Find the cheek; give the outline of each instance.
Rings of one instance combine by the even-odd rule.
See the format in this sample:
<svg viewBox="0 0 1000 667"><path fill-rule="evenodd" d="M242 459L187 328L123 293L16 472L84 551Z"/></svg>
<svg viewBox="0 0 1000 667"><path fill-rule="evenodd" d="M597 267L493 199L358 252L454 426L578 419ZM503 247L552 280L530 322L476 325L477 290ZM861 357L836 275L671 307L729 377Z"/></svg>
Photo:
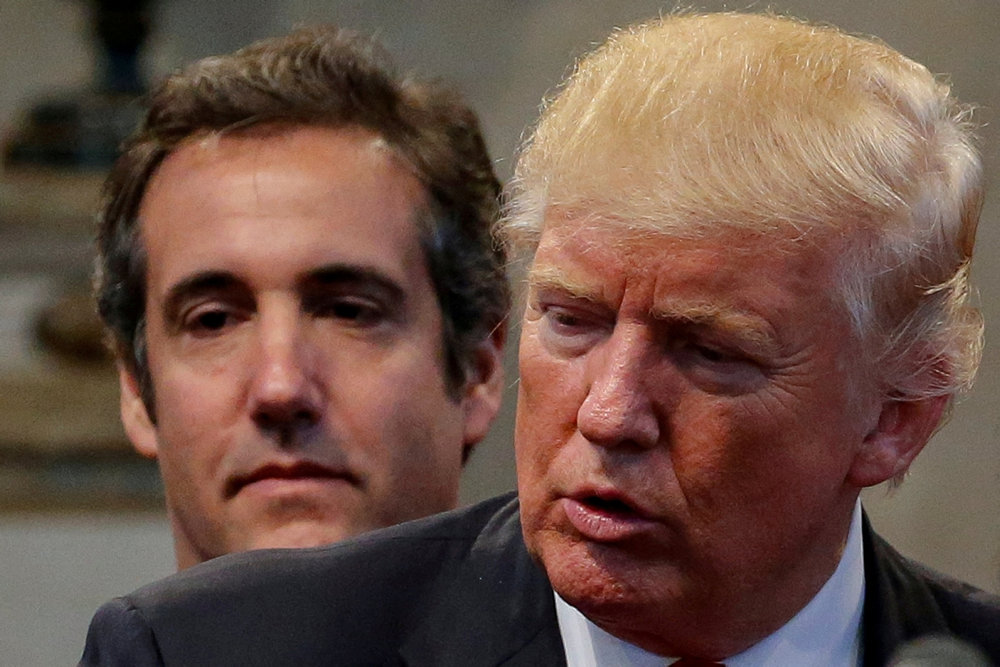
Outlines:
<svg viewBox="0 0 1000 667"><path fill-rule="evenodd" d="M772 397L753 396L700 404L697 409L685 412L686 428L679 427L671 451L674 469L692 509L725 522L725 515L744 516L748 513L758 515L755 521L780 520L773 508L782 506L789 511L808 506L817 497L826 497L838 487L844 475L841 453L847 444L839 441L846 435L837 425L827 423L823 413L811 414L807 406L777 401Z"/></svg>
<svg viewBox="0 0 1000 667"><path fill-rule="evenodd" d="M196 354L184 349L180 342L164 337L161 326L149 333L147 355L153 383L155 403L158 419L174 421L182 428L196 428L203 424L217 420L241 407L239 400L245 397L248 381L252 372L251 358L245 351L247 341L225 340L227 350L220 344Z"/></svg>
<svg viewBox="0 0 1000 667"><path fill-rule="evenodd" d="M157 416L157 425L160 432L187 436L175 444L183 447L193 447L203 434L217 432L228 417L238 412L233 379L223 377L222 373L196 373L182 369L178 372L154 375L154 400Z"/></svg>
<svg viewBox="0 0 1000 667"><path fill-rule="evenodd" d="M560 479L568 475L567 468L573 464L572 457L567 456L567 446L576 434L576 418L586 391L583 375L578 368L582 361L554 359L544 351L529 331L522 333L522 344L519 357L520 373L515 432L515 447L518 487L524 531L529 548L536 554L540 547L537 541L550 532L552 516L552 494Z"/></svg>
<svg viewBox="0 0 1000 667"><path fill-rule="evenodd" d="M542 465L555 454L556 450L572 436L576 429L577 412L582 401L581 375L575 371L579 361L554 359L541 348L534 331L526 330L523 335L519 358L519 385L515 431L515 449L519 471L523 468L525 473L530 473L534 467Z"/></svg>
<svg viewBox="0 0 1000 667"><path fill-rule="evenodd" d="M768 414L753 409L747 402L755 399L700 399L682 401L672 415L669 450L672 466L682 490L694 510L713 511L729 504L731 497L738 502L753 503L769 497L772 489L781 485L789 462L783 460L789 434Z"/></svg>
<svg viewBox="0 0 1000 667"><path fill-rule="evenodd" d="M385 391L378 395L381 400L378 404L367 403L370 409L354 413L353 431L344 435L351 442L349 454L368 475L366 502L378 525L389 525L454 508L458 500L457 494L462 468L463 427L461 406L453 402L443 392L415 391L411 380L408 391L399 391L389 396Z"/></svg>
<svg viewBox="0 0 1000 667"><path fill-rule="evenodd" d="M167 372L154 374L154 398L157 417L156 431L160 450L159 457L164 476L179 484L194 484L193 479L200 477L210 478L226 454L227 444L233 428L239 421L240 410L234 388L235 382L219 373L196 372L177 364Z"/></svg>
<svg viewBox="0 0 1000 667"><path fill-rule="evenodd" d="M332 428L345 432L346 437L357 442L367 450L358 454L370 460L382 462L374 467L385 470L394 480L394 484L407 483L404 478L413 476L410 471L415 470L433 474L433 468L441 469L440 476L448 476L453 469L460 469L464 421L463 405L453 400L447 392L442 368L431 359L416 364L414 360L427 359L427 354L399 354L378 364L356 369L351 382L337 385L335 403L327 418L341 424Z"/></svg>

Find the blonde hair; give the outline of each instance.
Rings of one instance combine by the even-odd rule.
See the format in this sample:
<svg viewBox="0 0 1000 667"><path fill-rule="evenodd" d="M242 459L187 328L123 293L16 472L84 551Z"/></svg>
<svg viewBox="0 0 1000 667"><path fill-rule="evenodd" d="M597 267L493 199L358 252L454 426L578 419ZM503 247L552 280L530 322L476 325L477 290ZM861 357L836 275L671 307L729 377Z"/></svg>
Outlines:
<svg viewBox="0 0 1000 667"><path fill-rule="evenodd" d="M579 63L556 97L549 102L521 152L499 233L515 254L530 257L538 243L546 210L554 207L592 221L619 223L634 231L697 237L742 230L795 244L824 240L838 252L840 290L853 324L887 393L903 399L950 395L971 384L980 356L982 328L980 313L968 304L968 276L981 200L981 169L964 109L950 96L949 88L918 64L880 43L847 35L835 29L771 15L728 13L720 14L677 14L618 31Z"/></svg>

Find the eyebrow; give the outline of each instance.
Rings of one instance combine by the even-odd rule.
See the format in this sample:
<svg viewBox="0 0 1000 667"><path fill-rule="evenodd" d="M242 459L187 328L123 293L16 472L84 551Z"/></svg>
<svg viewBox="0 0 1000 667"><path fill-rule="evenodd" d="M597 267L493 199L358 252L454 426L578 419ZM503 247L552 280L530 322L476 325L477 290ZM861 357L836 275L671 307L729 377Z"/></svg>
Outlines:
<svg viewBox="0 0 1000 667"><path fill-rule="evenodd" d="M554 266L546 266L539 268L533 268L527 278L528 289L547 290L565 292L569 297L597 303L601 300L601 291L578 281L571 279L566 273Z"/></svg>
<svg viewBox="0 0 1000 667"><path fill-rule="evenodd" d="M164 319L168 323L176 320L184 302L196 295L220 291L232 288L241 283L236 276L229 272L221 271L201 271L185 277L173 285L167 290L162 308Z"/></svg>
<svg viewBox="0 0 1000 667"><path fill-rule="evenodd" d="M398 282L376 268L346 264L330 264L318 267L308 272L296 281L296 288L306 293L312 288L338 285L351 286L362 286L380 292L389 303L404 304L406 300L406 291ZM185 301L197 295L228 290L247 283L229 271L208 270L194 273L180 280L169 288L164 300L163 311L166 322L175 320Z"/></svg>
<svg viewBox="0 0 1000 667"><path fill-rule="evenodd" d="M701 303L679 303L657 304L651 309L650 316L658 321L678 323L684 326L721 332L738 340L741 345L748 348L746 352L759 354L770 357L780 353L781 345L771 325L762 317L730 306L707 302Z"/></svg>
<svg viewBox="0 0 1000 667"><path fill-rule="evenodd" d="M405 304L407 297L407 292L399 282L377 268L357 265L336 263L322 266L310 271L297 282L300 289L305 289L314 286L324 286L343 285L360 286L377 291L390 303Z"/></svg>
<svg viewBox="0 0 1000 667"><path fill-rule="evenodd" d="M782 347L771 325L761 317L727 305L708 302L686 302L679 300L664 304L654 304L649 313L650 317L657 321L695 328L711 329L737 338L741 344L749 348L747 352L770 356L777 355ZM565 272L554 266L545 266L531 271L527 280L530 289L560 291L572 298L597 303L603 300L600 290L568 277Z"/></svg>

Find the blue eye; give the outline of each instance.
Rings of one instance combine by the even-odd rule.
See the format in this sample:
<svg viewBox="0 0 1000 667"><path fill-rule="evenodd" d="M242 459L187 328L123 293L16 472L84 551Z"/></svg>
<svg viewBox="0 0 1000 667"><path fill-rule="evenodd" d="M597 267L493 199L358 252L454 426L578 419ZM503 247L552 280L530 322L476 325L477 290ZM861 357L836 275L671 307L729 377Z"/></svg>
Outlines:
<svg viewBox="0 0 1000 667"><path fill-rule="evenodd" d="M537 304L532 308L538 313L539 337L550 350L559 355L569 357L584 354L607 335L614 326L598 315L584 310L560 305L544 304Z"/></svg>
<svg viewBox="0 0 1000 667"><path fill-rule="evenodd" d="M732 353L714 345L709 345L680 336L669 341L668 348L685 359L687 363L703 363L711 365L719 365L739 363L744 360L738 354Z"/></svg>
<svg viewBox="0 0 1000 667"><path fill-rule="evenodd" d="M550 308L545 312L555 326L568 329L580 328L583 324L583 319L569 312L560 309Z"/></svg>

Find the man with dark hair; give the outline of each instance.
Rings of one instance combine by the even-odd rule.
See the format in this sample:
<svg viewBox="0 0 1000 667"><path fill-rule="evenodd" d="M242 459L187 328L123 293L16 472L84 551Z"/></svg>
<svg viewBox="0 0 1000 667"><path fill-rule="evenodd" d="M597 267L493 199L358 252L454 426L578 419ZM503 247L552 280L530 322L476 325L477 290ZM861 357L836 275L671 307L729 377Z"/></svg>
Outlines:
<svg viewBox="0 0 1000 667"><path fill-rule="evenodd" d="M527 264L516 432L518 494L288 557L272 552L234 555L151 585L102 607L91 624L86 664L281 665L700 665L724 663L729 667L883 665L922 635L944 635L934 658L1000 659L1000 599L907 560L871 531L859 501L861 489L900 477L931 437L951 399L970 384L978 363L982 325L968 298L968 276L980 206L981 170L963 109L926 69L880 43L771 14L678 14L618 32L583 60L543 113L520 157L502 235Z"/></svg>
<svg viewBox="0 0 1000 667"><path fill-rule="evenodd" d="M498 185L473 113L455 94L437 84L399 76L377 44L356 34L332 28L310 28L197 63L163 81L151 94L146 120L126 146L107 181L100 227L97 287L100 314L112 335L120 366L122 416L127 434L139 453L158 459L180 568L227 553L264 547L299 547L319 544L455 507L461 466L497 413L502 386L501 356L509 298L502 253L489 237L498 209Z"/></svg>

